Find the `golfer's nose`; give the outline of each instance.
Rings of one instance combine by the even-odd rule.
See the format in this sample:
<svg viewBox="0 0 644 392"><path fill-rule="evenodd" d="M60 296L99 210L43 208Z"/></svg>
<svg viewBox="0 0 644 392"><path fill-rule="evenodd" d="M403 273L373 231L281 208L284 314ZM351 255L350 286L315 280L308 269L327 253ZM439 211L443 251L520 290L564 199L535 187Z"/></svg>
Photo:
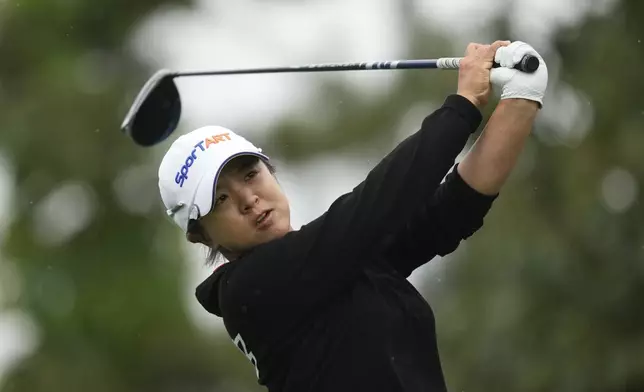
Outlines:
<svg viewBox="0 0 644 392"><path fill-rule="evenodd" d="M239 199L240 201L240 208L243 213L247 213L253 210L253 208L259 203L259 198L257 194L250 189L245 189L240 191Z"/></svg>

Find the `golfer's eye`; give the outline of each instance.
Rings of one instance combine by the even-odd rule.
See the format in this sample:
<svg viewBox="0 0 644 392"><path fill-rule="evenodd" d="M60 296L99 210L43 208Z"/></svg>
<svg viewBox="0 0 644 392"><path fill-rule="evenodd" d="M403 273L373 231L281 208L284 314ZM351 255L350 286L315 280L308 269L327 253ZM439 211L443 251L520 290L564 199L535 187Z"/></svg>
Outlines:
<svg viewBox="0 0 644 392"><path fill-rule="evenodd" d="M248 181L255 177L258 173L258 171L256 170L252 170L246 175L245 180Z"/></svg>
<svg viewBox="0 0 644 392"><path fill-rule="evenodd" d="M225 195L226 194L218 196L215 202L215 206L222 204L228 197L229 196Z"/></svg>

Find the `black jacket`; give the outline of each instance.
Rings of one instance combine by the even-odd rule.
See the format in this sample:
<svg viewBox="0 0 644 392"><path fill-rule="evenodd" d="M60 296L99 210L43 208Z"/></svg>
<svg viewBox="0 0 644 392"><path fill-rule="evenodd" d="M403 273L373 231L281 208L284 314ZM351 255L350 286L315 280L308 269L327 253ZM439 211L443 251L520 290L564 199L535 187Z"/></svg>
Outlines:
<svg viewBox="0 0 644 392"><path fill-rule="evenodd" d="M438 353L433 313L429 305L406 278L415 269L438 255L446 255L454 251L462 240L470 236L482 226L484 217L496 196L484 196L468 186L454 170L445 177L469 138L482 121L482 114L469 101L459 95L450 95L439 109L424 119L420 130L402 142L369 173L366 179L350 192L339 197L322 216L282 238L259 246L239 259L221 266L196 289L196 296L206 310L223 318L226 329L237 346L255 367L260 384L267 386L270 392L375 392L429 392L446 390Z"/></svg>

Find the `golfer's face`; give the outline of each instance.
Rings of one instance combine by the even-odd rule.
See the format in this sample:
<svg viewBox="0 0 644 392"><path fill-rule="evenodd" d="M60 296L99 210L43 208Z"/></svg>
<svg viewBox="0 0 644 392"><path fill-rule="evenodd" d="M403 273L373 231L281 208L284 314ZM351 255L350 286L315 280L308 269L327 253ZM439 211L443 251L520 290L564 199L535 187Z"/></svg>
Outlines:
<svg viewBox="0 0 644 392"><path fill-rule="evenodd" d="M230 162L223 170L218 180L213 210L203 218L202 222L210 237L219 245L233 252L240 252L257 245L285 235L291 229L290 222L290 212L288 202L275 178L263 162L251 157L241 157Z"/></svg>

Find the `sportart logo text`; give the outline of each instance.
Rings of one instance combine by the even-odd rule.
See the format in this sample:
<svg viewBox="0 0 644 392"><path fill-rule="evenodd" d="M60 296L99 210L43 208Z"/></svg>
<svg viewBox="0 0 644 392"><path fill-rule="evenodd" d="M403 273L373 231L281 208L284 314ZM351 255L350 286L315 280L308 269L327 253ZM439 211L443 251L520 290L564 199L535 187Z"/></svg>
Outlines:
<svg viewBox="0 0 644 392"><path fill-rule="evenodd" d="M204 151L213 145L230 140L231 140L229 133L223 133L225 134L220 134L209 137L202 141L196 144L190 155L187 156L184 164L176 174L175 178L175 182L181 187L188 178L189 169L194 163L197 159L198 155L198 151Z"/></svg>

